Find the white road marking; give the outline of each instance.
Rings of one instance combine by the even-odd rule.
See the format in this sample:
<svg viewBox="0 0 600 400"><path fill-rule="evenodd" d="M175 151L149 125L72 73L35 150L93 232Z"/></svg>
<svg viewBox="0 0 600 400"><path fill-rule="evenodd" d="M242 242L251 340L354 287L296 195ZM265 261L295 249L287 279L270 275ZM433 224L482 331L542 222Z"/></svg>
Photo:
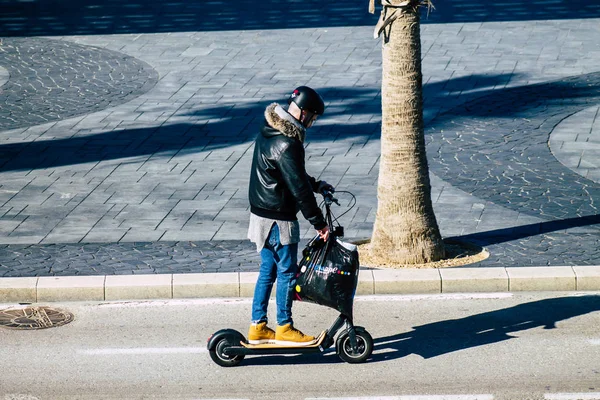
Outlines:
<svg viewBox="0 0 600 400"><path fill-rule="evenodd" d="M198 299L174 300L135 301L134 301L102 303L97 306L104 308L128 308L147 307L170 306L208 305L225 304L252 304L252 298L200 298Z"/></svg>
<svg viewBox="0 0 600 400"><path fill-rule="evenodd" d="M163 354L195 354L208 352L207 348L203 347L173 347L171 348L103 348L79 350L78 353L85 355L140 355Z"/></svg>
<svg viewBox="0 0 600 400"><path fill-rule="evenodd" d="M513 293L504 292L500 293L455 293L439 294L417 295L374 295L356 296L354 301L373 301L382 302L411 301L434 300L440 300L444 301L449 300L485 299L501 299L514 297Z"/></svg>
<svg viewBox="0 0 600 400"><path fill-rule="evenodd" d="M595 393L559 393L545 394L544 398L547 400L600 400L600 391Z"/></svg>
<svg viewBox="0 0 600 400"><path fill-rule="evenodd" d="M590 344L595 345L600 345L600 339L590 339L589 342Z"/></svg>
<svg viewBox="0 0 600 400"><path fill-rule="evenodd" d="M32 395L22 394L6 394L4 398L4 400L41 400L37 397L31 396Z"/></svg>
<svg viewBox="0 0 600 400"><path fill-rule="evenodd" d="M495 398L490 394L476 394L474 395L416 395L394 396L365 397L354 397L332 398L308 398L305 400L492 400Z"/></svg>
<svg viewBox="0 0 600 400"><path fill-rule="evenodd" d="M252 304L252 298L199 298L197 299L192 299L172 300L174 299L139 301L120 301L101 303L97 307L108 308L134 308L149 307L172 306L215 305L234 304ZM444 301L449 300L490 299L500 299L513 297L514 293L449 293L447 294L407 295L374 295L356 296L354 301L367 302L384 302L407 301L438 300Z"/></svg>

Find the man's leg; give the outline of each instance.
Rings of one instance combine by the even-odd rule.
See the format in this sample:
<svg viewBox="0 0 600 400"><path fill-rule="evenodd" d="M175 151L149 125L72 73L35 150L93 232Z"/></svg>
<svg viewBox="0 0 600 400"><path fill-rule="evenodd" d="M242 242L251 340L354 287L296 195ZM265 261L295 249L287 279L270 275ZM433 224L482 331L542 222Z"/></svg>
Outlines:
<svg viewBox="0 0 600 400"><path fill-rule="evenodd" d="M251 344L258 344L269 343L275 339L275 332L267 326L268 318L267 312L269 300L274 282L275 282L277 265L276 260L276 255L274 248L278 241L278 235L274 237L272 228L271 232L261 252L261 263L258 277L254 293L252 309L252 323L248 332L248 342Z"/></svg>
<svg viewBox="0 0 600 400"><path fill-rule="evenodd" d="M295 286L296 276L298 271L297 260L298 243L295 244L285 245L278 244L276 249L277 271L277 289L276 293L277 311L277 322L279 326L293 323L292 314L293 291Z"/></svg>
<svg viewBox="0 0 600 400"><path fill-rule="evenodd" d="M261 257L261 263L258 277L254 293L252 309L252 323L268 322L267 312L269 299L271 294L272 288L277 276L277 266L276 253L274 249L275 245L279 243L278 230L275 236L273 231L277 224L274 224L263 248L260 253Z"/></svg>
<svg viewBox="0 0 600 400"><path fill-rule="evenodd" d="M276 343L284 345L293 345L310 344L314 339L314 337L306 335L293 327L292 310L293 296L298 268L297 261L298 243L282 246L280 241L275 249L276 253L277 267L277 289L276 293L277 309L277 316Z"/></svg>

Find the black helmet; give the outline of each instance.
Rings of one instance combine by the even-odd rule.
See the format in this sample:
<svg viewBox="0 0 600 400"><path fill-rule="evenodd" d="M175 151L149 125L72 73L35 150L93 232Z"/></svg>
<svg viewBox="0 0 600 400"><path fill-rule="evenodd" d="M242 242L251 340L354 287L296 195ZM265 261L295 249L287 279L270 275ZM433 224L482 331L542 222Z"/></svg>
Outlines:
<svg viewBox="0 0 600 400"><path fill-rule="evenodd" d="M318 115L323 115L325 107L324 102L320 95L316 91L309 87L305 86L300 86L293 91L288 100L288 104L293 102L301 109L306 110Z"/></svg>

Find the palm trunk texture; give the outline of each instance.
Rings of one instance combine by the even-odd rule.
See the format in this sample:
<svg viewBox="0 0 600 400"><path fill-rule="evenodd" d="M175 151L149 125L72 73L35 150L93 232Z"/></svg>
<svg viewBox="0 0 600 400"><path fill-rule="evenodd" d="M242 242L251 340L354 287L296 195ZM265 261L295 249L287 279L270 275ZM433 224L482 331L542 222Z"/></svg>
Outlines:
<svg viewBox="0 0 600 400"><path fill-rule="evenodd" d="M441 260L445 256L444 246L432 207L430 182L425 147L423 120L420 26L418 7L410 7L397 13L397 19L386 28L387 34L383 41L382 120L381 155L378 185L378 208L370 248L372 255L387 263L402 264L418 264Z"/></svg>

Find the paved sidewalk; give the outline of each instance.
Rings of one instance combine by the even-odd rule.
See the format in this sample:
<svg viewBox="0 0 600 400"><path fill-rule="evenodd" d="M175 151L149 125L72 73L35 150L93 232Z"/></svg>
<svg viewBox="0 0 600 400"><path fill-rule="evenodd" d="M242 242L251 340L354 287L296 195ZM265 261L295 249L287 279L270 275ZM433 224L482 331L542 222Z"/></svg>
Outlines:
<svg viewBox="0 0 600 400"><path fill-rule="evenodd" d="M166 7L158 11L150 0L123 6L109 1L101 11L90 0L65 14L53 9L8 7L0 18L0 273L0 277L20 277L204 273L241 273L257 271L258 255L245 238L248 220L247 188L252 142L266 104L283 101L288 90L305 83L321 90L327 102L327 113L309 133L307 144L308 172L356 195L358 205L341 219L349 239L370 238L375 214L380 130L381 41L371 39L376 17L366 13L367 0L347 1L343 7L310 2L288 10L283 5L253 8L244 0L239 8L223 14L218 1L205 6L192 3L178 14ZM600 200L600 6L578 2L558 9L516 1L511 13L489 4L476 11L467 0L439 6L422 25L426 133L435 211L443 236L484 246L492 256L471 268L539 267L600 265L600 229L597 205ZM313 230L302 222L303 241L309 239ZM350 201L342 196L342 213ZM94 10L86 20L84 7Z"/></svg>

